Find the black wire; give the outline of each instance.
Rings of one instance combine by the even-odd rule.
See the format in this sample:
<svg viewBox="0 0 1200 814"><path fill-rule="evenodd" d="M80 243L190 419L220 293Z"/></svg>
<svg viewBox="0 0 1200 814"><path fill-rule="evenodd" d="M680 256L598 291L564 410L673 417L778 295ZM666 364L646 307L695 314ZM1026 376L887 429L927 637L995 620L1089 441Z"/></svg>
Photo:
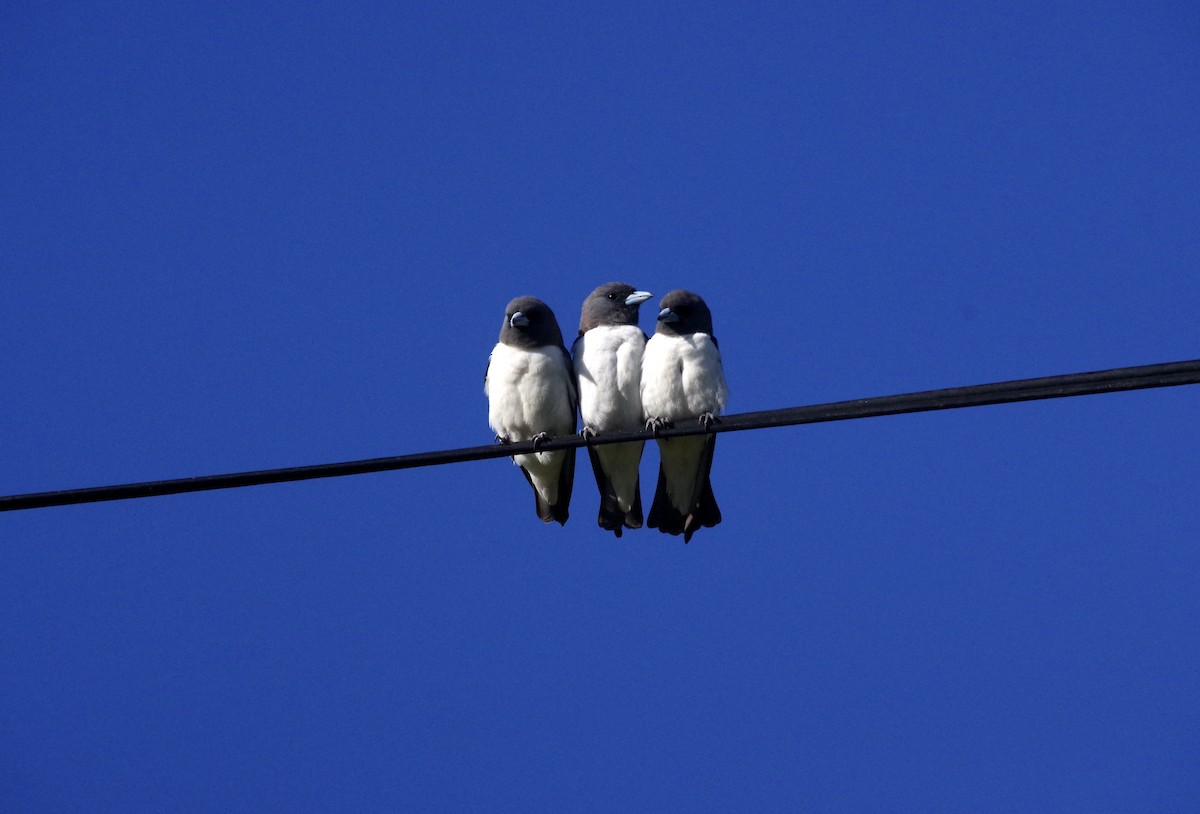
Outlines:
<svg viewBox="0 0 1200 814"><path fill-rule="evenodd" d="M978 406L1200 383L1200 360L1186 361L1011 381L725 416L708 430L693 420L659 432L657 437L673 437L711 432L728 432ZM499 444L345 462L87 488L0 497L0 511L7 511L193 492L377 472L502 457L536 451L531 441L506 445ZM656 438L648 431L603 433L587 442L577 435L556 438L536 447L542 451Z"/></svg>

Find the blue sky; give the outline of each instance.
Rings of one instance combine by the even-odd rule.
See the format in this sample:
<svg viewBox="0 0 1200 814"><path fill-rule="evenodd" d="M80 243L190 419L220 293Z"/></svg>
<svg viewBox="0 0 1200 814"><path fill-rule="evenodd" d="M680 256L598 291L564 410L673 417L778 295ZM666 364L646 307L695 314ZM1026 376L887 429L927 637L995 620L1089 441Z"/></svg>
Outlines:
<svg viewBox="0 0 1200 814"><path fill-rule="evenodd" d="M1200 304L1200 11L1193 3L645 4L338 4L171 4L9 3L0 14L0 268L5 276L0 494L357 459L488 443L482 375L508 299L529 293L548 301L570 337L584 296L603 281L700 292L711 305L736 412L1197 357ZM1200 796L1200 568L1196 422L1200 389L1174 389L722 435L712 477L725 520L688 544L647 530L617 540L595 527L596 494L583 457L568 525L542 526L521 475L505 460L259 488L3 514L0 532L0 809L29 812L518 810L1183 811ZM657 458L649 449L641 471L648 506Z"/></svg>

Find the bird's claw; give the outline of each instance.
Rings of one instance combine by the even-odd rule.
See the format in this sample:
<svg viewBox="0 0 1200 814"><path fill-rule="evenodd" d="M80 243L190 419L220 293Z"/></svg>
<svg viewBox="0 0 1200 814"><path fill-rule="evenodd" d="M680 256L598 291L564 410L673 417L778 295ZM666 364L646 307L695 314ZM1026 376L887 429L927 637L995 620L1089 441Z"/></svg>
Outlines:
<svg viewBox="0 0 1200 814"><path fill-rule="evenodd" d="M648 418L645 424L645 429L652 432L656 436L664 429L668 429L674 426L673 422L661 417L656 416Z"/></svg>
<svg viewBox="0 0 1200 814"><path fill-rule="evenodd" d="M535 450L539 448L543 444L547 443L551 438L546 432L539 432L530 439L533 444Z"/></svg>
<svg viewBox="0 0 1200 814"><path fill-rule="evenodd" d="M698 416L698 423L702 425L707 431L715 424L719 423L719 419L711 412L705 412Z"/></svg>
<svg viewBox="0 0 1200 814"><path fill-rule="evenodd" d="M511 438L506 435L497 434L495 437L496 441L502 445L507 445L512 443Z"/></svg>
<svg viewBox="0 0 1200 814"><path fill-rule="evenodd" d="M579 433L582 438L588 441L596 437L597 433L596 429L589 425L585 425Z"/></svg>

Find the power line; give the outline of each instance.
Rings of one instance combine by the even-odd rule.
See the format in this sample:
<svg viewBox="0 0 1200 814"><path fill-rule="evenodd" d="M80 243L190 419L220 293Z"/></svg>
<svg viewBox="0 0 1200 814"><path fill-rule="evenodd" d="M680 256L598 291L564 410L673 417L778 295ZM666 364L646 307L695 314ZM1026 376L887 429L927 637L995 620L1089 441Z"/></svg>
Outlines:
<svg viewBox="0 0 1200 814"><path fill-rule="evenodd" d="M961 387L724 416L708 430L691 420L657 433L663 438L715 432L728 432L998 404L1200 383L1200 359ZM165 495L360 474L486 459L535 452L532 441L428 452L355 461L46 492L0 497L0 511L7 511ZM586 442L578 435L555 438L536 447L543 451L656 438L648 431L603 433Z"/></svg>

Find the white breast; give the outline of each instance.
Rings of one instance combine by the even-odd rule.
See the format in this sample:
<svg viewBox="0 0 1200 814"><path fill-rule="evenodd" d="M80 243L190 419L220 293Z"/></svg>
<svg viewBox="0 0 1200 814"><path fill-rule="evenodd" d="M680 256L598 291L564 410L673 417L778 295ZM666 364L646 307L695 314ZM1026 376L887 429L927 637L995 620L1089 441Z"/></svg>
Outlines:
<svg viewBox="0 0 1200 814"><path fill-rule="evenodd" d="M574 390L566 360L561 350L555 347L543 347L530 350L497 344L493 350L485 383L485 392L489 398L489 424L496 433L517 441L528 440L541 431L557 436L573 433L575 425Z"/></svg>
<svg viewBox="0 0 1200 814"><path fill-rule="evenodd" d="M642 422L640 383L645 337L638 326L623 325L619 326L601 326L588 331L577 339L574 346L574 361L579 390L580 410L584 425L602 431L638 429Z"/></svg>
<svg viewBox="0 0 1200 814"><path fill-rule="evenodd" d="M641 388L644 417L660 417L675 420L698 416L707 411L717 415L724 409L728 394L719 351L709 334L697 333L681 337L657 333L647 342L643 357Z"/></svg>

